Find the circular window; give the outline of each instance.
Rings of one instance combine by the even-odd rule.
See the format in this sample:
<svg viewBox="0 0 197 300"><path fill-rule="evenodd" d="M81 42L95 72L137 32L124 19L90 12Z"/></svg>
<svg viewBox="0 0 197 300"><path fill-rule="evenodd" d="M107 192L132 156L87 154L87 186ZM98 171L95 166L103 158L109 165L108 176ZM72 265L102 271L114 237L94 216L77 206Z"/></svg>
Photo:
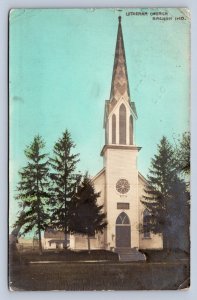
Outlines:
<svg viewBox="0 0 197 300"><path fill-rule="evenodd" d="M128 181L129 180L123 179L119 179L117 183L116 184L116 189L119 193L124 194L126 194L130 189L130 185Z"/></svg>

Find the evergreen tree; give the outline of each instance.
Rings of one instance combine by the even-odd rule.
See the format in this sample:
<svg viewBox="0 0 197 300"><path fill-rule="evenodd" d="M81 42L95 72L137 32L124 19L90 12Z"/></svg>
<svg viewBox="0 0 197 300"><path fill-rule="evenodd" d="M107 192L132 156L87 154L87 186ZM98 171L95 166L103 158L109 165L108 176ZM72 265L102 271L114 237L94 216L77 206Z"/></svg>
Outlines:
<svg viewBox="0 0 197 300"><path fill-rule="evenodd" d="M177 140L176 144L175 151L177 162L181 176L183 176L185 180L188 187L188 192L190 189L190 134L189 132L185 132L181 135L183 136Z"/></svg>
<svg viewBox="0 0 197 300"><path fill-rule="evenodd" d="M158 146L158 154L153 157L151 164L151 168L149 171L148 182L142 202L148 210L149 214L148 222L146 222L146 230L149 230L154 233L162 233L164 241L164 248L175 248L179 247L181 231L183 224L183 218L186 200L186 187L184 182L178 176L178 167L173 148L164 136Z"/></svg>
<svg viewBox="0 0 197 300"><path fill-rule="evenodd" d="M71 214L72 216L70 224L70 229L72 233L77 233L82 235L86 235L88 240L88 250L90 253L90 237L95 235L95 233L102 232L105 227L107 226L106 215L103 211L103 205L98 205L97 200L100 196L100 193L96 193L93 185L90 179L86 173L81 183L78 187L71 208Z"/></svg>
<svg viewBox="0 0 197 300"><path fill-rule="evenodd" d="M48 191L49 184L48 181L48 163L47 154L41 152L45 145L43 139L39 135L34 138L32 143L25 150L25 154L28 160L27 164L19 173L21 179L19 183L17 188L18 192L17 199L21 202L24 209L23 213L19 216L14 226L19 228L23 225L23 234L27 233L34 229L35 229L39 239L39 246L40 254L42 253L41 232L46 227L49 217L46 208L46 202L49 196Z"/></svg>
<svg viewBox="0 0 197 300"><path fill-rule="evenodd" d="M188 132L184 132L181 138L177 139L176 143L175 152L176 157L178 166L179 167L180 177L183 178L186 184L187 189L186 190L187 200L184 204L185 209L184 210L184 226L183 231L184 235L185 247L184 247L187 252L191 251L190 250L190 229L189 231L190 225L190 133Z"/></svg>
<svg viewBox="0 0 197 300"><path fill-rule="evenodd" d="M70 133L66 130L61 137L56 143L53 151L54 155L50 162L52 168L51 175L52 185L50 190L51 192L51 196L50 203L52 216L51 219L51 226L55 229L65 232L65 247L67 247L67 235L69 232L69 227L68 227L70 215L69 211L72 198L76 190L77 181L79 176L75 174L76 166L79 160L78 158L79 154L73 154L72 151L74 150L75 146L71 138Z"/></svg>

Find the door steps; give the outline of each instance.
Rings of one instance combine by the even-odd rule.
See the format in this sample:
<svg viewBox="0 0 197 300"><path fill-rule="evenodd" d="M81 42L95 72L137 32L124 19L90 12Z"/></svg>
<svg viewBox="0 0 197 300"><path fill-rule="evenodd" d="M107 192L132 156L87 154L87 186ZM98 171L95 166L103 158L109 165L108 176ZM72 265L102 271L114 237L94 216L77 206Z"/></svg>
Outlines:
<svg viewBox="0 0 197 300"><path fill-rule="evenodd" d="M145 254L144 254L140 252L135 248L117 248L116 247L115 252L118 253L119 257L119 261L146 261L146 257Z"/></svg>

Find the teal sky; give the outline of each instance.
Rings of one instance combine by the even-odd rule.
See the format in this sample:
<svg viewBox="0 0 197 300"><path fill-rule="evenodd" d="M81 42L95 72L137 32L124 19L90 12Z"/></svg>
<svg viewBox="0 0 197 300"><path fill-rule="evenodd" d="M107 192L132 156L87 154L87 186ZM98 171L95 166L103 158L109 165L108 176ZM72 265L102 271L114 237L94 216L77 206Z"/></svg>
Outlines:
<svg viewBox="0 0 197 300"><path fill-rule="evenodd" d="M65 129L69 130L76 145L76 152L80 153L80 162L77 168L83 172L87 171L94 176L102 167L102 159L99 154L104 144L103 116L105 100L109 99L119 15L122 15L122 25L126 56L131 98L135 101L138 114L138 119L136 125L136 145L143 147L139 154L138 163L139 170L146 176L150 164L150 160L156 152L156 145L164 134L171 140L189 128L189 97L190 83L189 62L190 58L189 21L179 9L168 9L168 15L173 17L173 21L154 21L151 16L127 16L126 12L142 11L139 9L130 9L119 11L112 9L72 9L16 9L11 12L10 19L10 58L9 63L10 75L9 79L10 105L10 225L14 221L18 208L14 198L16 186L18 179L18 170L25 165L24 148L32 141L34 136L39 133L46 140L46 151L51 154L53 145ZM146 12L165 11L167 9L142 9ZM186 19L181 21L174 18L183 16Z"/></svg>

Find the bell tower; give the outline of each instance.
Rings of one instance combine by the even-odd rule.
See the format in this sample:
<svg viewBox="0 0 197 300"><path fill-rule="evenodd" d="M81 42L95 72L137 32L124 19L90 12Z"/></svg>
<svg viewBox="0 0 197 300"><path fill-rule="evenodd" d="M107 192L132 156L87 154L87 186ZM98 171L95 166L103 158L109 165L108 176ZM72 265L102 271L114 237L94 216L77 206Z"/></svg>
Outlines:
<svg viewBox="0 0 197 300"><path fill-rule="evenodd" d="M123 247L135 248L139 248L139 212L138 181L137 158L138 152L141 148L136 146L135 141L135 124L137 117L135 105L130 93L125 52L121 21L121 16L119 20L115 53L113 70L111 86L110 99L105 102L104 124L105 134L105 144L101 152L104 159L105 177L105 207L107 215L108 225L105 238L108 248L119 248Z"/></svg>
<svg viewBox="0 0 197 300"><path fill-rule="evenodd" d="M135 121L137 118L137 114L135 104L132 100L130 94L129 84L127 70L126 59L124 45L122 30L121 21L121 17L119 17L119 21L115 54L113 70L111 86L110 100L107 100L105 106L105 115L104 119L105 137L105 144L108 145L112 144L115 145L134 145L134 137Z"/></svg>

